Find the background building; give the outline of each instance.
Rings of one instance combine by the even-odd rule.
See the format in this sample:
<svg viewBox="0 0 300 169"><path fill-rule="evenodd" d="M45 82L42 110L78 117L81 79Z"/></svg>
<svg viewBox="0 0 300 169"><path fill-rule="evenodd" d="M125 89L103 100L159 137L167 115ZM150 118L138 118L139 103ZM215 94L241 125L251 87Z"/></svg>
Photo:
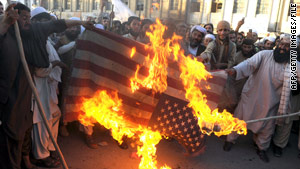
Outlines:
<svg viewBox="0 0 300 169"><path fill-rule="evenodd" d="M300 0L121 0L126 5L138 16L145 18L172 18L178 22L184 22L191 25L202 23L202 24L209 23L216 25L219 20L226 20L230 22L233 28L235 28L239 20L245 17L245 23L241 29L241 30L246 31L249 29L256 29L259 33L274 32L290 32L290 3L297 3L297 21L300 23ZM55 14L59 17L64 18L68 18L74 16L85 19L89 16L98 17L101 11L108 13L112 10L112 4L120 0L19 0L29 6L33 7L39 4ZM298 25L298 29L300 33L300 24Z"/></svg>

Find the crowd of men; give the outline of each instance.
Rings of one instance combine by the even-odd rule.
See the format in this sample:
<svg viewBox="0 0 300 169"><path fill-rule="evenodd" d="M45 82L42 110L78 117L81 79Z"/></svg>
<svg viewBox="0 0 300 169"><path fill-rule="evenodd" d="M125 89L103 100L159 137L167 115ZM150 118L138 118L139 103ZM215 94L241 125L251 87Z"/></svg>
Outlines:
<svg viewBox="0 0 300 169"><path fill-rule="evenodd" d="M129 17L127 22L122 23L117 20L113 20L113 16L100 18L98 24L91 21L81 21L80 18L73 17L67 20L61 20L40 6L31 11L28 7L20 3L11 5L4 11L0 2L0 123L0 168L15 169L25 168L29 169L36 168L36 165L51 168L59 167L61 165L57 154L39 112L37 102L32 96L32 92L25 74L20 58L20 52L16 50L17 40L13 24L18 22L26 59L36 87L41 99L52 134L56 140L59 132L62 136L68 136L67 123L60 122L61 116L64 112L66 93L70 80L73 60L76 48L76 40L85 29L102 29L145 44L150 43L150 39L146 36L146 32L150 30L150 25L154 23L151 19L141 19L135 16ZM300 80L300 63L298 62L298 91L291 91L289 86L290 74L290 34L282 34L275 37L267 36L260 42L256 31L251 29L246 34L238 30L244 24L244 20L239 21L237 28L233 31L228 21L220 21L215 29L212 23L195 25L191 27L182 22L177 24L171 19L163 19L162 23L168 27L164 35L165 39L172 37L174 33L182 37L181 47L189 57L195 57L198 61L203 62L208 70L225 70L229 75L218 105L219 110L226 109L236 117L242 120L250 120L296 112L300 110L299 84ZM299 120L299 116L291 118L264 121L250 124L246 127L253 133L254 144L261 160L269 162L266 152L272 142L275 156L280 157L288 142L294 119ZM85 133L85 141L88 147L95 149L99 147L93 139L93 127L80 125L80 130ZM235 132L227 136L223 150L229 152L239 136ZM299 35L297 40L298 61L300 52ZM125 140L120 147L124 149L128 147ZM298 144L300 159L300 140Z"/></svg>

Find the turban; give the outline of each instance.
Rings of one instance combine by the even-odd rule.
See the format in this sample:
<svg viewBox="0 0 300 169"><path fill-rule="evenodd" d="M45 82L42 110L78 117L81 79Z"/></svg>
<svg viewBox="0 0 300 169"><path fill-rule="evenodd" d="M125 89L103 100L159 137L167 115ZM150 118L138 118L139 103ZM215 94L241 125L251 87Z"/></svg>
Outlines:
<svg viewBox="0 0 300 169"><path fill-rule="evenodd" d="M200 26L200 25L196 25L192 27L191 32L191 33L195 30L199 31L200 32L205 35L207 34L207 33L206 29Z"/></svg>

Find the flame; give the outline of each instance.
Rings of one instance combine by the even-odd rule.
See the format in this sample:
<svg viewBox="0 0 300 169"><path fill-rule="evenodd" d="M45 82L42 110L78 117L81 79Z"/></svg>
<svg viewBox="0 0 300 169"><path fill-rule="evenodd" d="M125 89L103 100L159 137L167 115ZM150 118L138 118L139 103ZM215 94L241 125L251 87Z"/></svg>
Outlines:
<svg viewBox="0 0 300 169"><path fill-rule="evenodd" d="M194 112L194 115L198 117L198 123L202 132L208 135L212 133L218 136L227 135L234 131L240 134L247 134L246 123L243 121L233 117L230 113L225 110L222 112L218 112L219 109L211 110L207 104L206 96L201 91L201 87L200 82L212 77L209 72L207 72L204 65L195 58L193 59L189 56L185 56L179 42L182 38L175 33L171 39L164 39L163 37L164 33L167 28L157 19L156 24L150 27L151 32L146 32L146 34L150 39L151 44L144 47L153 51L153 56L151 61L149 54L148 56L143 64L143 66L149 67L149 75L142 80L138 78L138 73L141 65L137 65L137 69L134 78L131 78L131 88L133 93L141 86L151 89L155 92L164 92L167 88L167 75L168 59L173 59L173 61L177 61L181 72L180 76L186 92L185 96L190 102L188 106L192 108ZM206 85L205 87L209 89L210 87Z"/></svg>
<svg viewBox="0 0 300 169"><path fill-rule="evenodd" d="M116 91L111 96L104 90L98 92L91 98L83 98L83 102L81 106L81 110L84 113L79 115L79 121L84 125L93 125L96 121L102 125L106 128L110 130L113 138L119 142L119 144L122 144L122 139L125 135L129 138L133 138L138 137L141 145L138 145L138 150L137 154L141 157L141 161L139 165L139 169L157 169L156 153L156 146L160 141L162 139L162 135L158 132L154 132L143 126L135 126L130 124L123 116L124 112L122 110L122 100L118 98ZM160 169L171 169L167 166L165 166Z"/></svg>
<svg viewBox="0 0 300 169"><path fill-rule="evenodd" d="M247 132L246 123L243 121L233 117L230 113L225 110L221 113L216 109L212 111L207 104L206 96L202 92L199 84L201 80L205 80L212 77L205 69L204 65L196 60L189 57L182 57L179 63L180 68L181 72L180 77L184 85L186 92L185 97L190 101L188 106L194 110L194 115L198 117L198 124L200 127L202 133L209 135L213 132L216 136L227 135L234 131L240 134L246 134Z"/></svg>
<svg viewBox="0 0 300 169"><path fill-rule="evenodd" d="M131 51L130 59L131 57L132 59L135 54L136 52L136 47L133 47Z"/></svg>
<svg viewBox="0 0 300 169"><path fill-rule="evenodd" d="M247 134L246 122L233 117L230 113L225 110L222 112L218 112L219 109L211 110L207 104L206 96L201 91L201 87L200 82L212 77L209 72L205 71L205 66L194 58L184 55L184 51L180 47L181 36L174 35L171 39L163 39L164 32L167 28L157 19L155 24L150 27L151 32L145 32L150 39L151 44L144 47L153 51L153 56L148 55L145 60L142 66L148 67L149 73L147 77L141 79L137 76L142 65L137 65L137 69L134 77L130 79L132 92L134 92L141 87L151 89L155 92L164 92L167 88L167 75L168 59L178 62L179 68L181 72L180 76L186 92L185 96L190 102L188 106L192 108L196 117L198 118L198 124L202 132L209 135L213 133L218 136L227 135L234 131L240 134ZM122 100L118 96L116 92L109 96L106 91L97 91L94 97L88 99L84 97L81 109L83 113L79 117L79 121L85 125L93 125L96 121L111 131L113 138L121 144L124 136L131 138L138 138L139 142L137 154L141 157L141 161L139 165L139 169L157 169L156 152L156 146L162 138L162 134L156 131L152 131L144 126L134 126L124 118L124 112L122 109ZM135 54L135 48L132 48L131 57ZM160 168L163 169L171 169L167 165ZM208 85L202 87L210 88Z"/></svg>
<svg viewBox="0 0 300 169"><path fill-rule="evenodd" d="M137 76L141 66L137 64L137 69L135 75L135 77L130 79L132 92L134 92L140 88L140 86L150 89L157 93L157 92L161 93L166 90L167 86L167 76L168 58L172 57L172 51L176 51L174 55L176 61L180 50L180 46L179 44L171 46L171 41L178 41L182 37L174 35L172 39L164 39L163 37L164 33L167 28L157 19L155 25L150 25L150 32L146 32L146 34L149 38L151 43L150 45L145 45L145 49L151 49L154 53L150 60L150 55L147 56L143 64L145 66L149 68L149 73L147 77L143 79L141 79Z"/></svg>

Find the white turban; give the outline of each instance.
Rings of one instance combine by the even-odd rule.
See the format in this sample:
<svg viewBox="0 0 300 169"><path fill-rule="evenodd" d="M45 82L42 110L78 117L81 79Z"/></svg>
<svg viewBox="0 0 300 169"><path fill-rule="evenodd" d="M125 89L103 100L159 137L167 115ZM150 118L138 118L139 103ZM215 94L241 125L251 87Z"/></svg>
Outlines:
<svg viewBox="0 0 300 169"><path fill-rule="evenodd" d="M72 17L68 19L73 20L81 21L81 19L77 17ZM81 32L79 33L83 33L85 29L82 25L81 27Z"/></svg>
<svg viewBox="0 0 300 169"><path fill-rule="evenodd" d="M258 36L258 33L256 29L252 29L252 33L256 33Z"/></svg>
<svg viewBox="0 0 300 169"><path fill-rule="evenodd" d="M201 25L196 25L191 28L191 33L196 29L198 31L204 34L205 36L207 33L206 29L200 26Z"/></svg>
<svg viewBox="0 0 300 169"><path fill-rule="evenodd" d="M104 26L101 24L95 24L95 26L96 28L104 30Z"/></svg>
<svg viewBox="0 0 300 169"><path fill-rule="evenodd" d="M56 20L58 19L56 15L52 13L50 13L50 16L54 17Z"/></svg>
<svg viewBox="0 0 300 169"><path fill-rule="evenodd" d="M207 38L213 39L211 40L215 40L215 36L212 34L206 34L205 36L205 40Z"/></svg>
<svg viewBox="0 0 300 169"><path fill-rule="evenodd" d="M48 13L48 11L44 8L42 7L38 7L34 9L31 11L31 18L32 18L37 15L43 13Z"/></svg>
<svg viewBox="0 0 300 169"><path fill-rule="evenodd" d="M289 34L285 33L284 33L280 35L280 40L285 37L290 36Z"/></svg>
<svg viewBox="0 0 300 169"><path fill-rule="evenodd" d="M265 43L266 40L270 41L274 43L276 39L273 37L266 37L263 42Z"/></svg>

